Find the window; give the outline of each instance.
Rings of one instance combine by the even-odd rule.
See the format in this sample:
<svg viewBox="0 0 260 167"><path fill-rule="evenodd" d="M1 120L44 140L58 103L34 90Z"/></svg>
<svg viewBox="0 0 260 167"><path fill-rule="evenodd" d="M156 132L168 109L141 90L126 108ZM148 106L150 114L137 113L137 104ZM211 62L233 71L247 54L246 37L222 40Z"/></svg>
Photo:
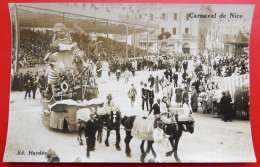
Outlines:
<svg viewBox="0 0 260 167"><path fill-rule="evenodd" d="M164 33L165 32L165 28L161 28L161 33Z"/></svg>
<svg viewBox="0 0 260 167"><path fill-rule="evenodd" d="M165 20L166 18L166 14L164 13L162 13L162 19Z"/></svg>
<svg viewBox="0 0 260 167"><path fill-rule="evenodd" d="M189 18L190 13L186 13L186 20L189 21L189 20L190 16Z"/></svg>
<svg viewBox="0 0 260 167"><path fill-rule="evenodd" d="M176 21L177 21L177 13L174 13L173 16L173 20Z"/></svg>
<svg viewBox="0 0 260 167"><path fill-rule="evenodd" d="M77 6L77 3L74 3L74 6Z"/></svg>
<svg viewBox="0 0 260 167"><path fill-rule="evenodd" d="M188 35L189 33L189 28L185 28L185 34Z"/></svg>
<svg viewBox="0 0 260 167"><path fill-rule="evenodd" d="M176 28L173 28L172 35L176 35Z"/></svg>
<svg viewBox="0 0 260 167"><path fill-rule="evenodd" d="M86 4L84 3L82 3L82 8L86 9L84 8L86 8Z"/></svg>

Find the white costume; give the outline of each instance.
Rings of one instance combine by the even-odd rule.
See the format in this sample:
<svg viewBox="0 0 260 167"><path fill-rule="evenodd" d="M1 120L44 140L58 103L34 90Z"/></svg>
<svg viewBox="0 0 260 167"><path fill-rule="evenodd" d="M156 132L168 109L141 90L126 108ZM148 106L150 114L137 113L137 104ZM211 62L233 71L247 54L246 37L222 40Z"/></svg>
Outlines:
<svg viewBox="0 0 260 167"><path fill-rule="evenodd" d="M156 160L158 162L163 162L163 161L166 156L166 152L170 151L171 147L171 145L168 139L169 136L165 135L164 131L161 129L157 127L156 129L155 127L153 134L154 142L153 147L157 155Z"/></svg>
<svg viewBox="0 0 260 167"><path fill-rule="evenodd" d="M190 120L190 116L191 118L190 113L192 111L190 106L186 103L184 103L183 106L183 114L179 114L178 119L180 121L186 121Z"/></svg>
<svg viewBox="0 0 260 167"><path fill-rule="evenodd" d="M106 113L110 113L113 109L115 106L115 104L113 100L109 101L111 102L109 104L107 99L104 103L104 109Z"/></svg>

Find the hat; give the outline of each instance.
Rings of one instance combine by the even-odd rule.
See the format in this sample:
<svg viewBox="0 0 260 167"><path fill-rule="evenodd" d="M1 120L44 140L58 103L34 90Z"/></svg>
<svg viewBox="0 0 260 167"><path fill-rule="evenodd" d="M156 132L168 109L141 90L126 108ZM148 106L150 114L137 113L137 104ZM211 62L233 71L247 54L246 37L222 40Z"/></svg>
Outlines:
<svg viewBox="0 0 260 167"><path fill-rule="evenodd" d="M67 29L64 24L60 23L56 23L54 26L54 27L53 31L56 32L63 31L67 31Z"/></svg>

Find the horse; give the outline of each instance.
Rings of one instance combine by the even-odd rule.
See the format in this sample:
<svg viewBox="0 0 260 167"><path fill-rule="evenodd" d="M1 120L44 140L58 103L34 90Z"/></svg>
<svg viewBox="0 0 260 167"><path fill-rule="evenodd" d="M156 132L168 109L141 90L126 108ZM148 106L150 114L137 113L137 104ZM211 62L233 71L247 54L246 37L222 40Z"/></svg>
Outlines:
<svg viewBox="0 0 260 167"><path fill-rule="evenodd" d="M174 157L177 162L181 162L179 158L177 153L178 145L180 138L182 134L185 129L183 128L183 124L185 124L187 129L190 133L194 133L194 125L193 127L194 122L192 121L182 122L178 122L178 121L174 123L164 123L163 129L164 133L170 136L169 139L170 142L172 147L172 151L166 152L166 157L171 156L173 152L174 153ZM126 135L125 140L124 139L126 145L125 152L127 157L131 157L131 153L130 142L133 137L132 135L132 131L134 123L137 117L138 116L129 116L131 117L124 116L121 121L121 123L125 128ZM142 140L141 146L140 147L141 151L141 155L140 159L143 163L147 153L151 150L152 150L153 155L155 159L157 155L152 146L153 142L153 140L148 140L148 145L146 153L143 148L145 140ZM162 121L158 118L154 119L154 124L155 126L157 121ZM176 121L177 116L175 116L176 118L175 117Z"/></svg>
<svg viewBox="0 0 260 167"><path fill-rule="evenodd" d="M105 144L108 148L110 146L109 144L109 140L110 132L113 130L117 131L116 132L116 143L115 145L117 150L119 151L121 150L120 143L121 139L120 132L121 114L119 110L120 109L114 109L114 111L110 111L110 113L102 114L104 115L97 114L98 119L100 124L102 128L101 127L98 131L98 135L97 139L101 144L102 140L102 136L103 128L105 128L107 132L106 141L105 139Z"/></svg>

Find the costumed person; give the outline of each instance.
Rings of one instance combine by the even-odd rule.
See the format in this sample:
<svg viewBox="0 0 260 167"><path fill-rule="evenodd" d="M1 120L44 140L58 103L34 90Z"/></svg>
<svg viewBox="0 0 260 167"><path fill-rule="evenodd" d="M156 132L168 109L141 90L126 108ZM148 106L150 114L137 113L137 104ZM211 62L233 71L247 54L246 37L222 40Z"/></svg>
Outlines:
<svg viewBox="0 0 260 167"><path fill-rule="evenodd" d="M166 152L170 151L171 147L171 145L169 139L170 136L165 134L164 130L164 123L161 121L157 121L153 134L154 141L153 145L154 151L155 151L157 156L156 157L156 162L165 162L163 161L166 156Z"/></svg>
<svg viewBox="0 0 260 167"><path fill-rule="evenodd" d="M96 120L96 114L92 113L90 116L90 120L86 122L85 127L85 135L87 143L87 147L86 152L87 152L86 154L87 158L90 158L90 151L94 151L95 149L95 142L96 138L95 135L98 129L98 122Z"/></svg>
<svg viewBox="0 0 260 167"><path fill-rule="evenodd" d="M128 92L128 97L130 98L131 102L131 109L134 105L135 100L137 93L137 92L134 86L134 84L131 84L131 86L132 86Z"/></svg>
<svg viewBox="0 0 260 167"><path fill-rule="evenodd" d="M165 95L162 99L162 102L160 104L160 113L163 114L168 114L169 108L168 104L167 103L168 100L166 96Z"/></svg>
<svg viewBox="0 0 260 167"><path fill-rule="evenodd" d="M127 68L125 72L124 71L125 83L128 83L129 81L130 72L129 72Z"/></svg>
<svg viewBox="0 0 260 167"><path fill-rule="evenodd" d="M91 39L92 39L88 45L88 47L87 52L89 56L90 54L91 59L95 62L97 61L99 56L98 53L98 44L102 42L102 41L97 42L97 38L95 34L91 34Z"/></svg>
<svg viewBox="0 0 260 167"><path fill-rule="evenodd" d="M151 109L154 102L154 92L153 87L154 86L150 85L150 89L148 89L148 99L150 107L150 109Z"/></svg>
<svg viewBox="0 0 260 167"><path fill-rule="evenodd" d="M192 116L192 110L189 104L189 98L185 98L184 100L183 109L183 113L179 113L178 116L178 120L177 118L179 125L184 129L182 130L187 131L187 127L184 125L186 125L185 123L189 121L195 122L194 121L194 120Z"/></svg>
<svg viewBox="0 0 260 167"><path fill-rule="evenodd" d="M113 109L115 106L115 104L113 100L112 94L108 94L107 99L104 103L104 107L103 107L106 113L110 114L111 111L113 111Z"/></svg>

